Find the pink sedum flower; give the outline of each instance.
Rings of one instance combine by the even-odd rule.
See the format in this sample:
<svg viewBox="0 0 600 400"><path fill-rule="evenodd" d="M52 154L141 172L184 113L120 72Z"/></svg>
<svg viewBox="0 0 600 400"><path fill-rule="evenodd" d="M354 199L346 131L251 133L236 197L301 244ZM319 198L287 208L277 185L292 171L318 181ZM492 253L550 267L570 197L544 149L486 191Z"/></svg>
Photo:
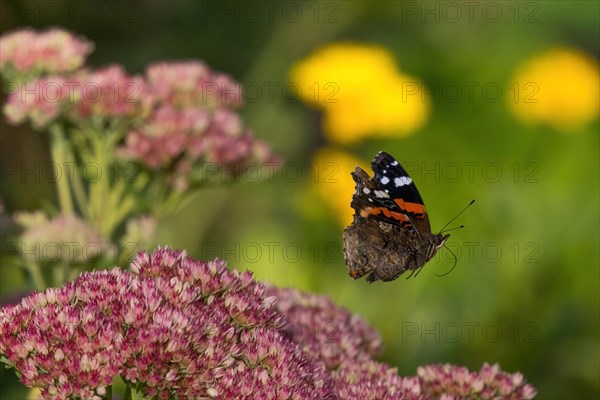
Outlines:
<svg viewBox="0 0 600 400"><path fill-rule="evenodd" d="M202 133L208 125L210 116L206 110L198 108L188 108L181 110L168 106L164 106L154 111L147 122L132 131L127 135L126 144L121 153L126 158L143 160L146 165L151 168L158 168L169 165L179 156L186 152L191 138Z"/></svg>
<svg viewBox="0 0 600 400"><path fill-rule="evenodd" d="M467 368L445 364L433 364L418 368L418 373L424 393L430 397L434 397L445 394L447 399L451 400L476 399L496 399L500 398L510 400L533 399L537 393L534 387L524 381L522 374L518 373L511 374L501 371L498 364L490 365L485 363L479 371L470 372Z"/></svg>
<svg viewBox="0 0 600 400"><path fill-rule="evenodd" d="M245 129L237 113L227 109L218 109L213 115L211 123L203 134L192 138L190 141L190 154L195 158L201 156L209 162L216 163L227 169L227 167L243 167L244 164L252 162L269 162L272 158L271 154L261 155L261 148L264 144L253 136L250 130Z"/></svg>
<svg viewBox="0 0 600 400"><path fill-rule="evenodd" d="M152 104L152 98L147 92L145 82L141 77L127 75L120 66L110 66L94 71L81 71L71 77L51 76L34 80L14 86L14 90L10 94L4 112L9 122L15 125L29 119L33 126L38 129L45 127L61 116L71 121L85 125L91 123L128 118L132 120L141 119L147 115Z"/></svg>
<svg viewBox="0 0 600 400"><path fill-rule="evenodd" d="M330 371L336 394L339 399L366 399L389 400L428 400L429 398L423 395L419 379L415 377L400 377L395 369L363 354L353 359L348 359L336 369Z"/></svg>
<svg viewBox="0 0 600 400"><path fill-rule="evenodd" d="M0 351L21 374L21 381L29 387L40 387L44 398L66 398L73 396L92 398L107 385L112 383L132 347L126 343L124 315L128 313L132 291L137 284L130 274L115 270L83 274L77 279L58 289L50 288L42 293L35 293L23 299L20 304L3 308L0 312Z"/></svg>
<svg viewBox="0 0 600 400"><path fill-rule="evenodd" d="M266 287L252 279L250 274L228 270L224 261L199 262L189 258L186 254L165 248L150 254L142 253L131 265L131 270L148 284L156 286L165 303L149 313L149 328L142 331L135 341L139 343L139 353L126 364L125 374L143 383L147 395L166 399L171 393L181 398L196 398L204 396L212 398L305 398L309 393L320 399L332 398L325 370L309 358L295 345L284 337L278 329L281 325L280 315L271 308L273 302L265 294ZM281 397L284 392L290 396Z"/></svg>
<svg viewBox="0 0 600 400"><path fill-rule="evenodd" d="M141 253L131 265L133 273L118 270L85 273L75 280L58 289L51 289L28 296L17 305L5 307L0 312L0 352L19 373L24 385L41 387L43 398L95 398L118 374L145 395L161 399L178 398L334 399L329 379L324 367L306 355L280 331L281 317L272 307L273 299L265 295L265 287L252 279L251 274L228 270L223 260L205 262L192 260L185 253L166 249L160 249L151 254Z"/></svg>
<svg viewBox="0 0 600 400"><path fill-rule="evenodd" d="M75 103L70 111L70 117L74 119L83 120L90 118L100 118L104 119L111 118L142 118L147 115L152 104L152 97L148 94L146 83L142 77L128 75L120 65L111 65L94 71L82 71L73 76L75 88L79 101Z"/></svg>
<svg viewBox="0 0 600 400"><path fill-rule="evenodd" d="M214 72L202 61L180 61L178 62L163 62L154 64L148 67L146 74L148 82L152 89L153 93L160 102L178 107L202 107L212 109L222 106L237 106L242 104L241 86L227 75Z"/></svg>
<svg viewBox="0 0 600 400"><path fill-rule="evenodd" d="M136 161L152 170L165 173L167 184L179 190L185 190L192 184L200 182L206 179L203 168L208 163L213 164L208 168L224 171L224 176L231 177L241 172L251 163L258 163L261 168L271 163L275 166L280 164L278 158L273 156L267 144L255 138L251 131L244 126L239 116L232 108L241 104L241 94L239 85L228 76L211 71L203 62L197 61L184 62L158 63L149 67L147 71L148 91L155 102L154 107L147 121L136 126L128 132L124 146L119 150L119 154L124 158Z"/></svg>
<svg viewBox="0 0 600 400"><path fill-rule="evenodd" d="M67 107L76 101L77 95L72 85L73 83L66 78L58 76L53 76L34 80L14 86L15 90L10 93L4 107L4 111L8 122L15 125L23 122L29 120L35 129L39 129L43 128L58 118Z"/></svg>
<svg viewBox="0 0 600 400"><path fill-rule="evenodd" d="M41 212L34 213L16 213L14 217L15 221L25 228L19 239L20 251L26 261L38 263L53 263L58 262L70 265L83 265L107 255L111 247L110 243L102 238L96 231L83 220L73 214L62 214L50 219Z"/></svg>
<svg viewBox="0 0 600 400"><path fill-rule="evenodd" d="M285 316L284 331L306 354L326 367L336 396L340 399L417 400L441 399L456 400L481 399L533 399L537 393L532 385L527 384L520 373L510 374L501 371L498 365L490 366L486 363L479 372L471 372L463 367L436 364L419 367L417 376L400 377L396 369L373 359L381 350L381 340L377 332L361 318L336 305L328 297L300 292L294 289L281 289L272 287L268 293L277 299L273 307Z"/></svg>
<svg viewBox="0 0 600 400"><path fill-rule="evenodd" d="M184 252L160 248L151 254L141 252L131 264L131 272L114 270L86 273L60 288L32 294L16 304L0 309L0 352L8 364L19 371L21 381L28 386L40 386L43 398L100 398L118 374L144 396L161 399L179 398L238 399L366 399L389 400L470 399L529 399L535 396L535 389L525 382L521 374L508 374L486 364L478 373L452 365L429 365L418 369L418 376L400 377L395 369L372 358L380 346L379 336L360 317L354 316L325 297L301 293L295 290L268 288L253 279L250 274L229 270L221 259L208 262L193 260ZM320 326L328 323L336 326L335 340L327 341L316 333Z"/></svg>
<svg viewBox="0 0 600 400"><path fill-rule="evenodd" d="M93 49L92 43L65 30L57 28L53 28L40 32L30 29L24 29L5 34L0 37L0 69L10 68L15 70L19 75L38 76L42 74L53 74L73 71L83 65L86 57Z"/></svg>
<svg viewBox="0 0 600 400"><path fill-rule="evenodd" d="M351 314L348 310L335 304L330 298L302 292L291 288L282 289L273 287L268 292L277 299L274 308L286 317L285 331L291 339L300 346L302 350L321 362L329 369L335 369L340 365L349 360L353 360L362 355L370 357L379 353L382 345L379 334L371 327L360 316Z"/></svg>

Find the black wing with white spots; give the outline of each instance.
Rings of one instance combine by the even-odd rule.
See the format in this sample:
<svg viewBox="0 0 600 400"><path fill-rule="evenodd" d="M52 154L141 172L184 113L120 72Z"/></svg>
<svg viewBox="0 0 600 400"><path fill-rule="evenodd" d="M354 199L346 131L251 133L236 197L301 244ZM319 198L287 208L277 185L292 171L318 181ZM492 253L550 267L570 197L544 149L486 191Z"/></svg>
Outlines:
<svg viewBox="0 0 600 400"><path fill-rule="evenodd" d="M351 205L359 216L366 218L374 218L394 224L398 224L411 231L414 227L421 233L431 233L430 226L426 210L421 197L411 178L397 160L387 153L379 152L371 164L375 176L371 179L367 173L358 166L352 175L356 183L356 191L353 197Z"/></svg>
<svg viewBox="0 0 600 400"><path fill-rule="evenodd" d="M395 158L386 152L380 151L371 164L374 174L373 180L379 184L384 189L389 191L390 196L394 199L402 199L406 202L421 204L424 203L414 183L407 172Z"/></svg>

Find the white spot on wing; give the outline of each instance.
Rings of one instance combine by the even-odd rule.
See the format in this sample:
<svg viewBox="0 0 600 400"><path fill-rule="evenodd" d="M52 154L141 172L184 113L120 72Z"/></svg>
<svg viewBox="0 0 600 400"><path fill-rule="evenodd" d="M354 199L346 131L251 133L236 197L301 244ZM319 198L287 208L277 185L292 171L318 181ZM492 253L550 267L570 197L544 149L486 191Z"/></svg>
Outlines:
<svg viewBox="0 0 600 400"><path fill-rule="evenodd" d="M383 176L380 181L381 183L381 184L385 185L389 183L390 180L389 179L387 176Z"/></svg>
<svg viewBox="0 0 600 400"><path fill-rule="evenodd" d="M411 184L412 182L411 178L407 177L408 176L404 176L402 177L398 177L394 179L395 186L398 187Z"/></svg>
<svg viewBox="0 0 600 400"><path fill-rule="evenodd" d="M375 190L374 193L376 197L381 198L389 198L389 196L386 192L378 190Z"/></svg>
<svg viewBox="0 0 600 400"><path fill-rule="evenodd" d="M398 161L395 160L389 165L394 166L398 165Z"/></svg>
<svg viewBox="0 0 600 400"><path fill-rule="evenodd" d="M363 191L365 194L369 194L370 192L370 190L369 189L365 187L364 189L363 187Z"/></svg>

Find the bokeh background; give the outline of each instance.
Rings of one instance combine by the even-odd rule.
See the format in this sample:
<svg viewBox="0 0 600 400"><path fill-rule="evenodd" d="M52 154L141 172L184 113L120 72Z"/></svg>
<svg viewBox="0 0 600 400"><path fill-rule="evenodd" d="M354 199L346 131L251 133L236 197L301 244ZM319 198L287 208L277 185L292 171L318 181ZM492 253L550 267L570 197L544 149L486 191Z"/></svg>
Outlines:
<svg viewBox="0 0 600 400"><path fill-rule="evenodd" d="M400 373L413 375L417 367L428 363L449 362L477 369L485 362L498 362L505 371L520 371L539 391L539 399L591 399L600 396L600 323L598 59L600 55L600 3L591 1L449 2L385 1L259 2L150 1L136 2L5 1L0 4L1 32L27 26L38 28L58 25L90 39L97 45L88 62L93 66L122 63L130 73L142 73L148 64L160 60L202 59L215 69L229 74L248 88L241 113L247 125L286 159L282 169L273 174L244 176L239 183L202 189L188 206L172 218L159 222L158 243L186 249L193 257L224 257L232 267L252 270L259 279L327 295L362 316L381 332L384 344L383 360L397 367ZM373 284L349 279L342 255L342 230L352 213L349 206L353 186L349 173L357 162L365 168L379 149L394 154L409 170L428 206L433 231L438 230L472 199L478 201L453 224L467 226L452 233L448 245L458 258L456 268L444 278L436 277L452 268L453 256L445 249L415 279ZM48 137L25 126L12 127L1 121L1 162L49 161ZM36 209L57 198L51 182L3 176L0 190L6 212ZM0 294L5 300L24 287L23 272L1 268ZM3 393L18 393L12 370L1 375Z"/></svg>

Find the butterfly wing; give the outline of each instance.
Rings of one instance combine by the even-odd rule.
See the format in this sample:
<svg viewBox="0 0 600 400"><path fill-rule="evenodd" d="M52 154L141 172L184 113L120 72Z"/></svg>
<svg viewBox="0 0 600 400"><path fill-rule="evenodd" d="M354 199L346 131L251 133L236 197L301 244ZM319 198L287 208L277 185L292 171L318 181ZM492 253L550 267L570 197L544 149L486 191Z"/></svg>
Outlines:
<svg viewBox="0 0 600 400"><path fill-rule="evenodd" d="M377 280L388 281L394 280L408 270L413 270L417 268L415 255L415 251L420 248L421 242L417 236L398 225L388 225L386 229L382 229L381 224L376 219L368 218L361 218L355 215L353 223L344 229L344 258L351 277L357 279L368 274L367 282L371 283Z"/></svg>
<svg viewBox="0 0 600 400"><path fill-rule="evenodd" d="M371 164L375 176L371 179L367 173L358 166L352 174L356 184L356 191L351 204L357 214L364 218L374 218L394 224L399 224L406 229L411 230L417 229L422 234L430 233L431 229L426 209L422 199L413 181L397 160L387 153L379 152Z"/></svg>

